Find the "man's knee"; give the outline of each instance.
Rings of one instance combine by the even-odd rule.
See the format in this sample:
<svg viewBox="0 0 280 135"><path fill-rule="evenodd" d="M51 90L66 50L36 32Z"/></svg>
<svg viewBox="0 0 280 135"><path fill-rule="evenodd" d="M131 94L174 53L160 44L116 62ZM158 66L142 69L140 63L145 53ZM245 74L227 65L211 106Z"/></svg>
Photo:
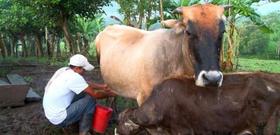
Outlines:
<svg viewBox="0 0 280 135"><path fill-rule="evenodd" d="M87 95L84 97L85 99L86 104L85 102L86 106L86 107L88 111L93 112L96 104L96 100L90 96L88 95Z"/></svg>

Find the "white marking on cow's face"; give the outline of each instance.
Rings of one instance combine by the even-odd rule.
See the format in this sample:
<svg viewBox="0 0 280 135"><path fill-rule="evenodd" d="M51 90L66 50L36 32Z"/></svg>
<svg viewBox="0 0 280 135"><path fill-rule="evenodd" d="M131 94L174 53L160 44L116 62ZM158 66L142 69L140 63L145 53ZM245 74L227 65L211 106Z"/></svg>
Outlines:
<svg viewBox="0 0 280 135"><path fill-rule="evenodd" d="M196 85L199 86L204 87L205 85L203 80L202 77L203 74L207 72L205 71L201 71L198 76L195 82Z"/></svg>
<svg viewBox="0 0 280 135"><path fill-rule="evenodd" d="M208 71L202 70L199 74L195 82L196 85L202 87L208 86L209 85L216 86L220 87L222 84L223 78L223 74L219 71L211 71L213 70Z"/></svg>
<svg viewBox="0 0 280 135"><path fill-rule="evenodd" d="M222 19L225 24L227 20L227 19L225 15L222 15L221 19Z"/></svg>
<svg viewBox="0 0 280 135"><path fill-rule="evenodd" d="M267 86L267 90L270 92L274 92L272 93L276 92L274 89L269 86Z"/></svg>
<svg viewBox="0 0 280 135"><path fill-rule="evenodd" d="M245 130L237 134L240 135L253 135L253 133L252 132L248 130Z"/></svg>
<svg viewBox="0 0 280 135"><path fill-rule="evenodd" d="M117 128L115 128L114 131L114 135L119 135L117 132Z"/></svg>
<svg viewBox="0 0 280 135"><path fill-rule="evenodd" d="M139 125L135 124L133 121L129 120L128 121L124 123L124 125L131 129L139 128Z"/></svg>

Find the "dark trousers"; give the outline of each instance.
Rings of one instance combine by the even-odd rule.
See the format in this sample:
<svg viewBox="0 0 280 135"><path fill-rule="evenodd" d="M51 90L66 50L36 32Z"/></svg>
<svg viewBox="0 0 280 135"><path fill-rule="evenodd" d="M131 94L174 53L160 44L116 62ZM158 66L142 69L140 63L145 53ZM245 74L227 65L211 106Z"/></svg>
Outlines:
<svg viewBox="0 0 280 135"><path fill-rule="evenodd" d="M79 122L79 131L80 133L89 131L89 130L92 126L92 120L93 114L95 107L96 103L95 99L83 92L80 94L75 96L71 104L67 109L67 116L65 120L57 126L64 127L65 127L77 122Z"/></svg>

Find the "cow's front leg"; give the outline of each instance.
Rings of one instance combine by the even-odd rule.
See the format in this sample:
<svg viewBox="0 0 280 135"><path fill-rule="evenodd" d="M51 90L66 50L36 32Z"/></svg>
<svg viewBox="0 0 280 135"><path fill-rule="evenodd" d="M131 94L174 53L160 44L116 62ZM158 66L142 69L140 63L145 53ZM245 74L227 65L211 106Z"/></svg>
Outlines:
<svg viewBox="0 0 280 135"><path fill-rule="evenodd" d="M143 92L138 94L136 99L138 104L138 106L140 106L144 103L147 98L146 94Z"/></svg>

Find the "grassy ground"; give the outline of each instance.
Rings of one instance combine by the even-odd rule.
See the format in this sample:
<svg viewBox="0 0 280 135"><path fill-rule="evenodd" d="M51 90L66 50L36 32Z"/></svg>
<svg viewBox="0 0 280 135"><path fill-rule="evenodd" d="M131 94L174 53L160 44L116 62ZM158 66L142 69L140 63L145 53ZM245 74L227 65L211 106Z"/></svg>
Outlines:
<svg viewBox="0 0 280 135"><path fill-rule="evenodd" d="M239 58L237 69L239 71L262 71L267 72L280 73L280 60L265 60L255 59Z"/></svg>

